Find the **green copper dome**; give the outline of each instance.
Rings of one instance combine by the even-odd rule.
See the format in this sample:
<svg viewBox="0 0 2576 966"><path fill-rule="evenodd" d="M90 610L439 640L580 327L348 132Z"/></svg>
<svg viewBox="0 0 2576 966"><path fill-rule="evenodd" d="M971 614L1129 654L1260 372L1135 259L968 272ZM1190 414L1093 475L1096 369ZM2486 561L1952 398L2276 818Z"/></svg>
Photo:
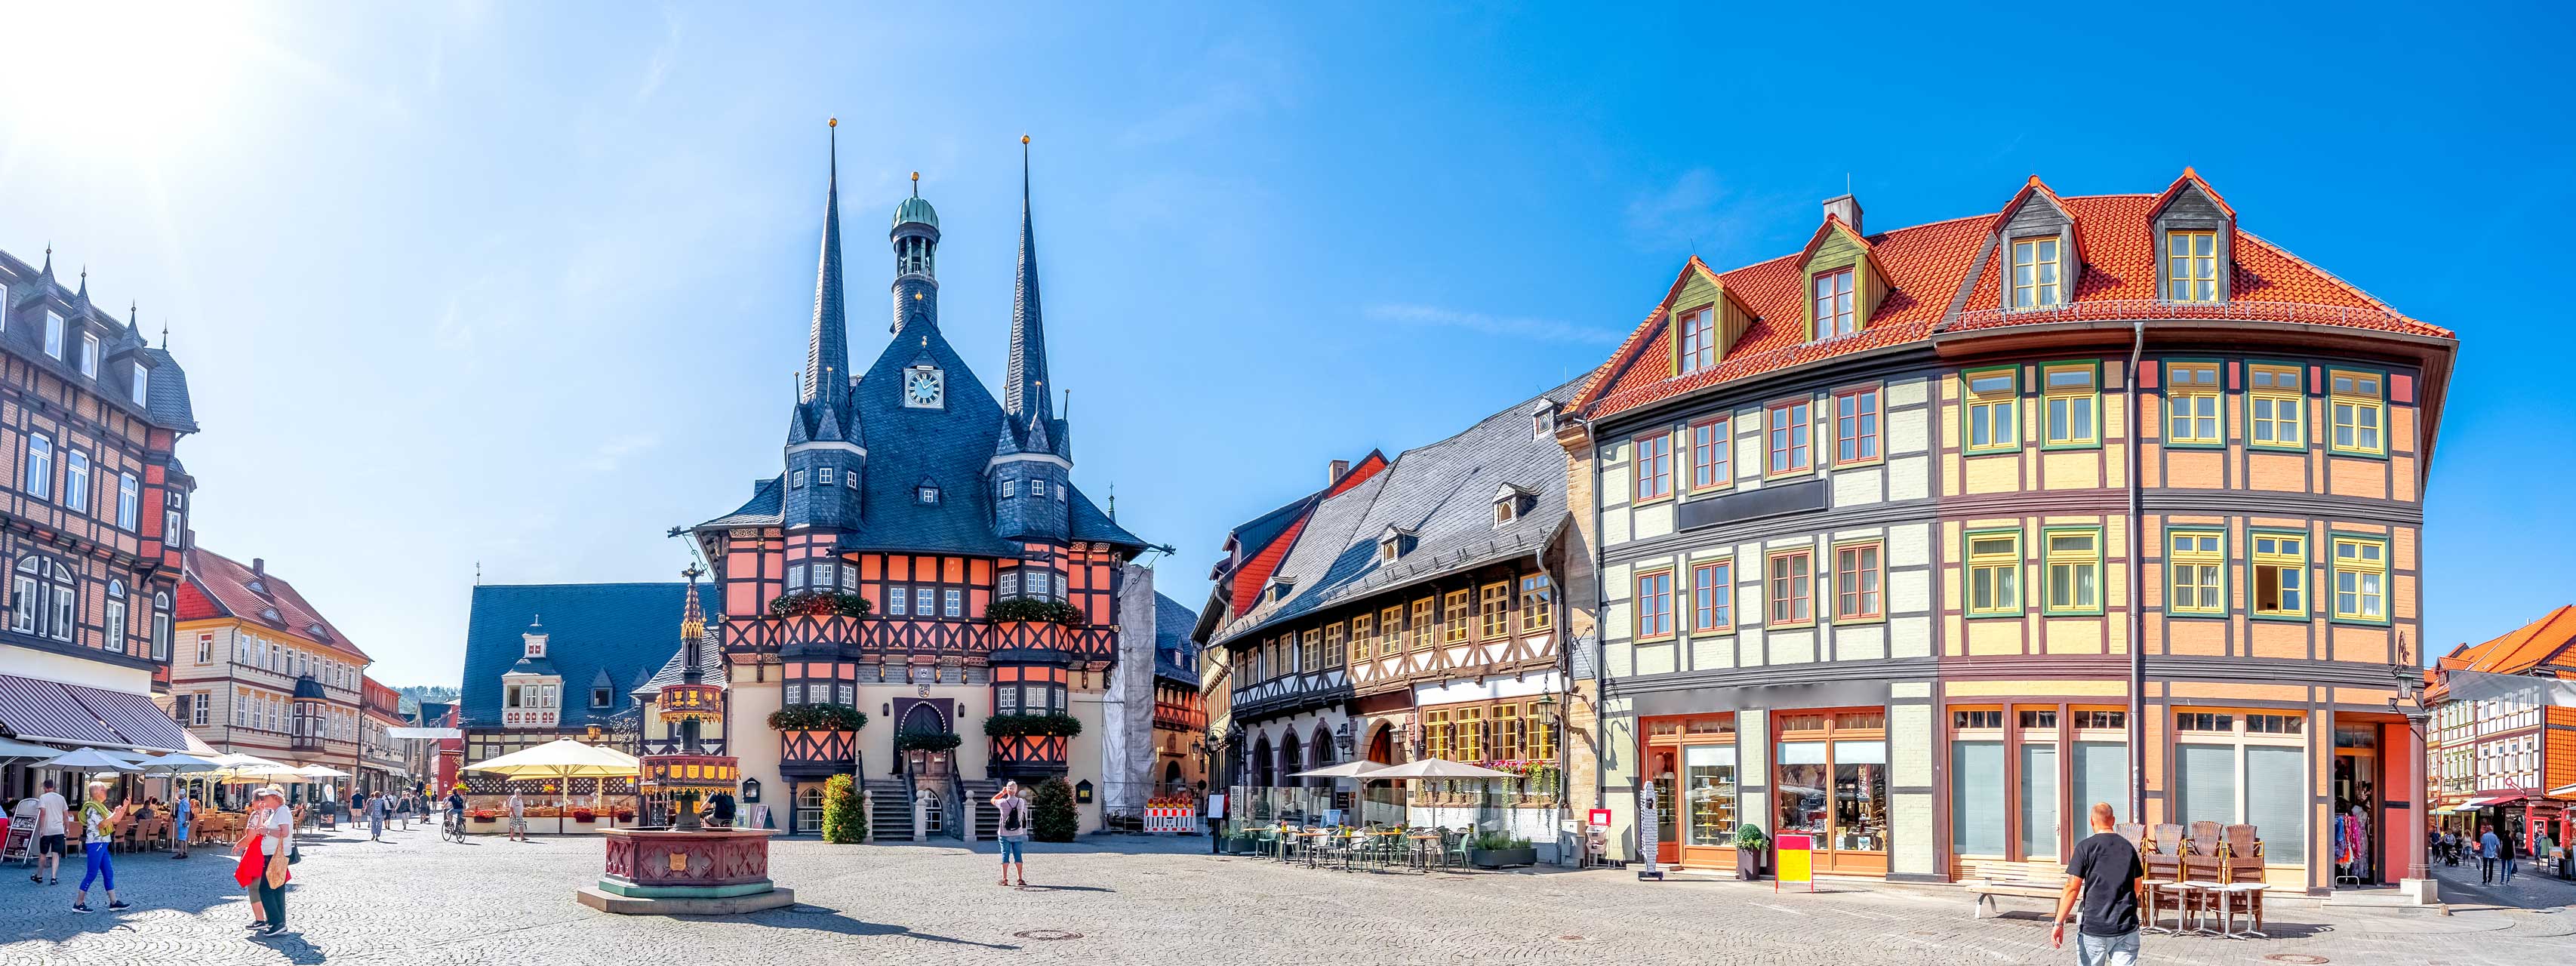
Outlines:
<svg viewBox="0 0 2576 966"><path fill-rule="evenodd" d="M893 216L893 226L898 227L907 223L919 223L928 225L935 229L939 223L934 209L928 202L916 195L905 199L901 202Z"/></svg>

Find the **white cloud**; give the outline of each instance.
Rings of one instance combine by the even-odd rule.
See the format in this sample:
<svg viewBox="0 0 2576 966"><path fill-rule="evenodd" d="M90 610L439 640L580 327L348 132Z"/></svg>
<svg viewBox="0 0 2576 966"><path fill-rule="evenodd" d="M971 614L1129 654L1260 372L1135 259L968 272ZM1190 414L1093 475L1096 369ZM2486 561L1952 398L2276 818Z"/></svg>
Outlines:
<svg viewBox="0 0 2576 966"><path fill-rule="evenodd" d="M652 449L658 442L658 437L650 434L632 434L604 442L596 448L582 464L582 468L589 471L603 473L615 470L629 457Z"/></svg>
<svg viewBox="0 0 2576 966"><path fill-rule="evenodd" d="M1625 333L1552 320L1522 317L1502 317L1415 304L1378 304L1366 307L1362 313L1370 319L1418 326L1456 328L1492 335L1541 341L1593 344L1616 343Z"/></svg>

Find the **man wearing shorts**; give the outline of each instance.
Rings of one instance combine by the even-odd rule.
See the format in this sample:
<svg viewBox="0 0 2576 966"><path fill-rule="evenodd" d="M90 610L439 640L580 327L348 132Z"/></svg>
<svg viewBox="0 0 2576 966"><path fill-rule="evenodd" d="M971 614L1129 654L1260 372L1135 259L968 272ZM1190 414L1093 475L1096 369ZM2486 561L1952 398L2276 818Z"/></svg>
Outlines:
<svg viewBox="0 0 2576 966"><path fill-rule="evenodd" d="M510 839L514 841L526 841L526 825L523 799L517 791L513 790L507 800L507 813L509 818L508 831Z"/></svg>
<svg viewBox="0 0 2576 966"><path fill-rule="evenodd" d="M30 881L58 885L60 863L64 851L67 825L68 803L56 790L55 782L51 779L43 781L37 809L35 832L37 847L36 874L30 875Z"/></svg>

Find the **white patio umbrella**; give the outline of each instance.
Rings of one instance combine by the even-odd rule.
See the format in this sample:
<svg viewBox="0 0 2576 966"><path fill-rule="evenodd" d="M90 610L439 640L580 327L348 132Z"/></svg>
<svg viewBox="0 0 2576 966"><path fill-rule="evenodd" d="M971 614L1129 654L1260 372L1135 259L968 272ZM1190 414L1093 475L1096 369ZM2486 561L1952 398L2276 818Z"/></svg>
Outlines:
<svg viewBox="0 0 2576 966"><path fill-rule="evenodd" d="M349 773L341 771L317 764L306 766L296 771L305 778L321 779L344 778L350 777Z"/></svg>
<svg viewBox="0 0 2576 966"><path fill-rule="evenodd" d="M1365 776L1370 780L1514 778L1521 777L1508 772L1437 758L1426 758L1369 772Z"/></svg>
<svg viewBox="0 0 2576 966"><path fill-rule="evenodd" d="M559 807L568 799L570 778L634 777L641 771L638 758L610 748L586 744L567 738L486 760L462 769L500 775L510 779L553 778L564 780L559 787Z"/></svg>
<svg viewBox="0 0 2576 966"><path fill-rule="evenodd" d="M104 772L129 773L142 770L122 757L93 748L85 747L30 764L31 769L73 771L87 773L100 773Z"/></svg>
<svg viewBox="0 0 2576 966"><path fill-rule="evenodd" d="M1381 763L1366 761L1352 761L1293 773L1288 777L1317 777L1348 778L1367 777L1373 779L1380 777L1377 773L1389 767Z"/></svg>
<svg viewBox="0 0 2576 966"><path fill-rule="evenodd" d="M220 766L215 775L220 780L228 783L295 782L303 780L305 776L294 766L244 754L235 753L219 756L214 759Z"/></svg>
<svg viewBox="0 0 2576 966"><path fill-rule="evenodd" d="M216 770L223 767L218 761L184 752L173 752L148 759L139 764L147 771L167 774L192 773Z"/></svg>

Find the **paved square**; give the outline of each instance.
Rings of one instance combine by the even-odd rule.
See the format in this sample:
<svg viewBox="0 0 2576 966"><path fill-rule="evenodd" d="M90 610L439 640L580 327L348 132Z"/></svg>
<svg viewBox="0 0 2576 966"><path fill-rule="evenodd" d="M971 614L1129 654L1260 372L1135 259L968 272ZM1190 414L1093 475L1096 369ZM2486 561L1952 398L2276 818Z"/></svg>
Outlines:
<svg viewBox="0 0 2576 966"><path fill-rule="evenodd" d="M735 919L619 918L576 905L571 892L596 878L602 845L594 838L444 843L420 825L381 844L345 833L310 836L289 904L294 935L256 944L240 935L248 910L231 884L229 857L209 852L181 863L158 853L117 857L129 914L70 914L77 860L61 886L32 886L13 865L0 878L0 963L503 963L584 964L801 962L1074 963L1779 963L2073 963L2072 952L2047 949L2044 902L2004 899L2005 917L1971 921L1965 895L1913 888L1836 886L1816 895L1702 878L1645 885L1620 872L1424 876L1317 871L1205 854L1206 840L1113 839L1031 847L1032 890L998 888L992 846L827 846L806 839L777 842L772 872L799 893L798 907ZM2466 886L2445 883L2453 902L2482 904L2449 917L2301 907L2274 910L2271 941L2147 938L2148 963L2261 964L2269 954L2305 954L2333 963L2537 964L2566 962L2576 944L2576 912L2483 908L2494 901L2531 905L2576 901L2576 888L2530 876L2509 889L2476 890L2472 869Z"/></svg>

